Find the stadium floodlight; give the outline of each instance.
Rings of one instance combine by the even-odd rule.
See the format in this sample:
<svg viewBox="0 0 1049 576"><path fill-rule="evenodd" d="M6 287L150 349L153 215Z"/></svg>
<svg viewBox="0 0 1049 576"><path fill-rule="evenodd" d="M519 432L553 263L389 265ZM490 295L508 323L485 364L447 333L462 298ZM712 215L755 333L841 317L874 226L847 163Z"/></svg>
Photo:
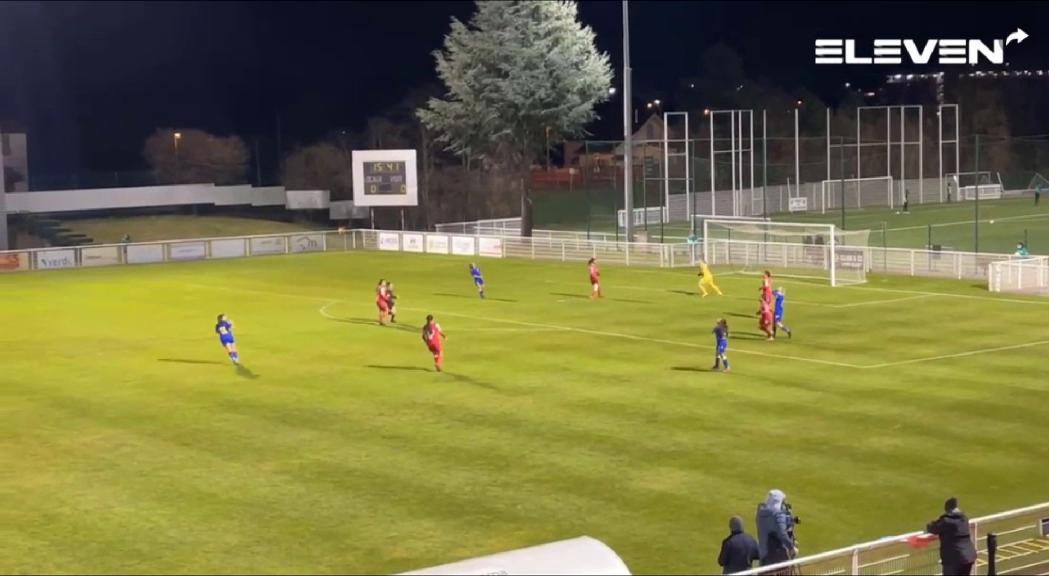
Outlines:
<svg viewBox="0 0 1049 576"><path fill-rule="evenodd" d="M831 224L731 220L710 218L703 221L703 257L710 265L728 268L734 272L758 274L767 269L775 276L824 280L835 286L865 283L870 260L868 244L869 230L844 231Z"/></svg>

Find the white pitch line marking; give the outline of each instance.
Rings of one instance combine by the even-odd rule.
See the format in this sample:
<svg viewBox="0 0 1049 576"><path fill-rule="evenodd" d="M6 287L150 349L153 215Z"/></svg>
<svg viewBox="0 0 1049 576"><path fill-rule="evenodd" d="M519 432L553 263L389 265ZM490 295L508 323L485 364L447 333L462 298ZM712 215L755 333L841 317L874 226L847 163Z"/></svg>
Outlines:
<svg viewBox="0 0 1049 576"><path fill-rule="evenodd" d="M858 307L872 305L876 305L900 302L936 297L936 295L930 294L923 294L919 295L881 300L867 301L845 304L829 305L828 307L837 309Z"/></svg>
<svg viewBox="0 0 1049 576"><path fill-rule="evenodd" d="M441 315L500 323L504 323L550 329L554 330L580 333L642 341L695 348L706 349L710 347L694 343L612 332L558 325L537 323L504 319L481 317L458 313L435 311ZM848 363L748 350L731 348L731 352L827 365L850 368L863 368L866 366ZM424 309L404 308L405 310L420 311L425 311Z"/></svg>
<svg viewBox="0 0 1049 576"><path fill-rule="evenodd" d="M1043 345L1049 344L1049 340L1043 340L1030 343L975 350L965 352L913 359L865 366L866 369L874 369L898 366L933 361L971 356L1002 351L1028 348Z"/></svg>

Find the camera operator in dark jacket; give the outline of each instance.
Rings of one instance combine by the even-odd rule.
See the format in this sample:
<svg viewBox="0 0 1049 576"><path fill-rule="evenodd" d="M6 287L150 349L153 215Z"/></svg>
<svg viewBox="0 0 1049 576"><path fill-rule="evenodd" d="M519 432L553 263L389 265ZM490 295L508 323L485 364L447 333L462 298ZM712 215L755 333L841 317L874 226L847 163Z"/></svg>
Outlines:
<svg viewBox="0 0 1049 576"><path fill-rule="evenodd" d="M969 524L969 519L958 507L957 498L951 497L945 503L945 513L926 526L927 533L938 535L940 542L940 556L943 576L968 576L977 558L977 553L970 535Z"/></svg>
<svg viewBox="0 0 1049 576"><path fill-rule="evenodd" d="M786 561L792 558L797 552L793 534L795 520L785 502L786 496L782 491L774 489L769 492L765 502L758 505L756 520L757 533L759 545L760 563L764 566Z"/></svg>
<svg viewBox="0 0 1049 576"><path fill-rule="evenodd" d="M719 565L723 567L723 574L730 574L745 571L752 568L753 562L759 560L758 545L754 538L744 532L742 519L734 515L729 521L730 535L723 540L718 560Z"/></svg>

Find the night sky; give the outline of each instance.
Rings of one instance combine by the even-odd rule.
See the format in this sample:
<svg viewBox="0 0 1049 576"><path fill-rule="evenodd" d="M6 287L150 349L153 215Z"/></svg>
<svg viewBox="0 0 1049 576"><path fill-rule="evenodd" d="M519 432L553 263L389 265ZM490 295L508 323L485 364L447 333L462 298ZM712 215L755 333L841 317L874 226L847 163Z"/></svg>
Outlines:
<svg viewBox="0 0 1049 576"><path fill-rule="evenodd" d="M237 133L250 143L257 137L272 147L279 115L285 149L316 140L332 129L361 129L366 118L395 104L412 88L435 80L431 52L439 47L451 16L469 18L473 2L393 2L316 3L302 2L221 2L203 3L7 2L0 4L0 125L29 132L31 174L142 169L141 144L154 127L200 128L220 134ZM630 6L635 95L638 99L667 98L682 77L696 72L702 50L720 41L739 51L749 76L765 76L786 87L805 85L829 101L845 81L874 87L883 75L897 70L884 67L817 67L811 62L815 37L892 38L1002 38L1019 26L1032 36L1006 53L1012 67L1049 67L1049 38L1042 37L1049 4L990 2L632 2ZM619 75L622 39L620 2L581 2L581 18L595 29L600 49L608 52ZM612 104L601 108L606 118L590 129L597 137L621 134L621 118Z"/></svg>

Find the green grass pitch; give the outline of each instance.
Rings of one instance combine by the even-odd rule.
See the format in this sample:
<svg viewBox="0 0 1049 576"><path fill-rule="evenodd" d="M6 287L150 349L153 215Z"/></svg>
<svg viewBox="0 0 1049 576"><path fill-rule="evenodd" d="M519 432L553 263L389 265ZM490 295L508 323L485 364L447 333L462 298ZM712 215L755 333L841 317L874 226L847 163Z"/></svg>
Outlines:
<svg viewBox="0 0 1049 576"><path fill-rule="evenodd" d="M380 573L406 570L586 534L607 542L635 573L715 573L717 550L731 514L741 514L752 532L755 506L772 486L785 490L804 521L797 531L804 554L922 528L954 494L973 517L1043 501L1049 464L1049 381L1047 371L1049 300L993 296L972 283L874 277L868 285L841 288L784 279L793 340L763 342L756 332L756 277L720 275L726 297L697 298L694 270L603 268L606 299L590 302L584 265L483 259L490 300L478 300L462 258L380 253L350 253L0 275L0 549L0 573ZM374 326L373 286L380 277L396 282L401 310L396 328ZM418 331L426 313L433 313L447 333L445 373L435 373ZM712 373L712 324L721 315L730 321L732 373ZM230 366L211 329L219 311L234 319L244 368Z"/></svg>

